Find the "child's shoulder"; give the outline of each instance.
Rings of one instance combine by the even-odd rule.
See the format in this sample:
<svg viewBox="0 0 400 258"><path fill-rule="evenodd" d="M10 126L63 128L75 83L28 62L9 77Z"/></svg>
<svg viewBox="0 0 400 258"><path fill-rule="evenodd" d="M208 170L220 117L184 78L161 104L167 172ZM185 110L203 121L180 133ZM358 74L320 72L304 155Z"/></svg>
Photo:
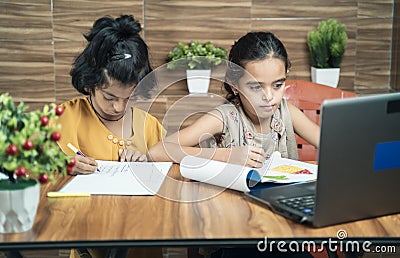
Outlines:
<svg viewBox="0 0 400 258"><path fill-rule="evenodd" d="M242 121L239 108L234 105L234 104L229 103L227 104L223 104L215 108L215 110L219 111L221 115L223 120L226 122L232 121L238 124L241 119Z"/></svg>
<svg viewBox="0 0 400 258"><path fill-rule="evenodd" d="M67 116L67 114L72 115L80 114L81 115L90 113L90 104L89 100L85 97L78 97L73 99L72 99L65 102L61 104L63 106L64 110L64 112L63 116Z"/></svg>
<svg viewBox="0 0 400 258"><path fill-rule="evenodd" d="M146 121L151 122L158 121L156 117L155 117L151 114L144 110L134 106L132 110L134 119L139 120L148 120Z"/></svg>
<svg viewBox="0 0 400 258"><path fill-rule="evenodd" d="M223 104L216 107L215 109L219 111L223 114L226 114L233 111L234 112L238 112L238 111L237 107L233 104L231 103L225 103L227 104Z"/></svg>
<svg viewBox="0 0 400 258"><path fill-rule="evenodd" d="M90 105L86 97L76 97L78 98L74 98L63 103L62 102L62 106L65 108L72 109L78 109L82 107L83 106L87 106L88 104Z"/></svg>
<svg viewBox="0 0 400 258"><path fill-rule="evenodd" d="M94 112L92 111L91 110L90 104L87 98L85 97L79 97L67 101L61 104L61 105L64 109L63 115L58 118L58 122L62 123L63 124L68 124L69 127L71 124L81 120L83 118L82 122L83 121L88 121L87 119L95 116Z"/></svg>

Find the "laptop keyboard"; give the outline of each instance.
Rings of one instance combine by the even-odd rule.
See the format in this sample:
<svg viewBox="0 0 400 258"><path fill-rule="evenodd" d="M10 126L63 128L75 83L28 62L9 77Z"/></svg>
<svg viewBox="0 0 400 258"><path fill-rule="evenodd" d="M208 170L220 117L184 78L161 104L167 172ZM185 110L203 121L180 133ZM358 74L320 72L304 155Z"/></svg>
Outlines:
<svg viewBox="0 0 400 258"><path fill-rule="evenodd" d="M310 195L308 196L304 196L292 198L278 199L279 203L280 203L291 208L299 211L306 215L311 216L314 214L314 209L315 197L314 195Z"/></svg>

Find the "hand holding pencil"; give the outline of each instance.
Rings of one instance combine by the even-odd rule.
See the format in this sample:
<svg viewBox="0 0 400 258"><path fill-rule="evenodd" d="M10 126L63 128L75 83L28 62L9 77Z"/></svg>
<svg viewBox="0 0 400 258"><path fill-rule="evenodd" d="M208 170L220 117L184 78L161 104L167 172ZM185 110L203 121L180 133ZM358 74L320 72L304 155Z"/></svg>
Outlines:
<svg viewBox="0 0 400 258"><path fill-rule="evenodd" d="M75 156L76 164L73 168L72 172L70 173L71 175L84 174L90 174L98 170L98 165L94 158L87 157L78 149L70 143L68 143L67 146L78 155Z"/></svg>

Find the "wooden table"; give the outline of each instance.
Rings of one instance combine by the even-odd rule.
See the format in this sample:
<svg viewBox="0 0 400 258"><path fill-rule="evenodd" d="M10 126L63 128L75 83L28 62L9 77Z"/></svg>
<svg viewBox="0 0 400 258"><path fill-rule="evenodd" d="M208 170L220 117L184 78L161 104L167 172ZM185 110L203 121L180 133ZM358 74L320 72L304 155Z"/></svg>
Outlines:
<svg viewBox="0 0 400 258"><path fill-rule="evenodd" d="M80 247L133 246L171 246L255 245L266 236L270 240L311 240L320 241L327 238L336 238L337 230L346 230L349 239L362 241L369 240L378 243L400 243L400 214L387 216L317 229L292 222L272 212L269 208L250 199L240 192L222 189L211 185L184 180L180 175L178 165L174 165L160 191L160 196L102 196L55 198L46 198L46 191L57 190L68 181L68 177L59 179L55 185L42 187L41 199L34 225L30 231L18 234L0 234L0 250L22 249L51 249Z"/></svg>

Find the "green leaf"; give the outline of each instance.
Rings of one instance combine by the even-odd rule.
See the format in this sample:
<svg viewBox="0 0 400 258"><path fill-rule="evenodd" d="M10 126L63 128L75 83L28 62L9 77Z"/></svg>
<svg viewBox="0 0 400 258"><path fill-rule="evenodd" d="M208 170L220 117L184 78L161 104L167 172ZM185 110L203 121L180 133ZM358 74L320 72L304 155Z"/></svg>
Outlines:
<svg viewBox="0 0 400 258"><path fill-rule="evenodd" d="M14 159L12 159L12 160L4 162L3 163L2 165L6 170L10 171L14 171L18 166L18 164L16 160Z"/></svg>
<svg viewBox="0 0 400 258"><path fill-rule="evenodd" d="M50 177L55 173L66 173L65 164L68 157L60 149L56 143L48 140L46 136L61 127L56 123L57 119L54 108L57 105L54 103L44 106L42 110L35 110L30 112L26 112L26 105L21 101L16 108L11 97L8 93L0 94L0 166L7 170L12 171L22 165L36 177L41 173L46 172ZM19 150L17 155L5 155L6 148L11 144L15 144ZM40 116L43 114L48 115L51 122L49 126L41 127ZM21 147L27 139L31 139L34 145L34 149L30 150L25 150Z"/></svg>
<svg viewBox="0 0 400 258"><path fill-rule="evenodd" d="M49 113L49 109L48 105L44 105L43 110L42 114L43 113L45 115L47 115Z"/></svg>
<svg viewBox="0 0 400 258"><path fill-rule="evenodd" d="M176 47L169 51L167 58L167 68L170 69L186 68L191 69L209 69L217 65L221 64L223 59L227 59L227 55L228 51L224 48L219 47L215 47L212 43L208 41L203 44L199 41L193 40L186 44L179 42ZM177 64L172 62L178 60L180 61ZM203 58L197 58L200 57L210 57L209 59Z"/></svg>

